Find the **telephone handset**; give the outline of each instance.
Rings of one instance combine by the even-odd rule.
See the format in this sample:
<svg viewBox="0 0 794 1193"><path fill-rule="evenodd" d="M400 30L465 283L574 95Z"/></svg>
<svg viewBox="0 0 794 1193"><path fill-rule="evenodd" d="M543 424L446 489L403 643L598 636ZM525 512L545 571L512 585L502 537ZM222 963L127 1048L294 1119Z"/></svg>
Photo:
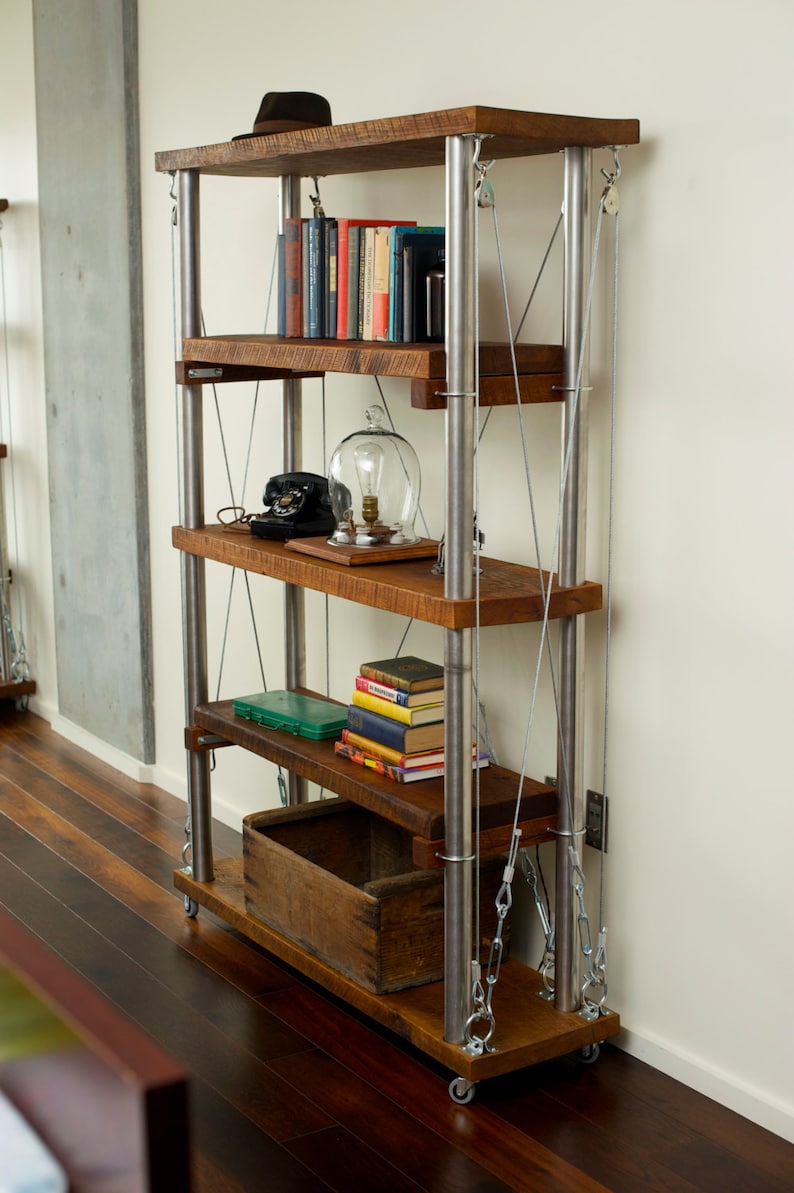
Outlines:
<svg viewBox="0 0 794 1193"><path fill-rule="evenodd" d="M321 475L305 472L292 472L270 478L266 483L263 495L264 511L249 521L251 533L258 537L286 540L292 538L334 533L336 523L331 506L327 479Z"/></svg>

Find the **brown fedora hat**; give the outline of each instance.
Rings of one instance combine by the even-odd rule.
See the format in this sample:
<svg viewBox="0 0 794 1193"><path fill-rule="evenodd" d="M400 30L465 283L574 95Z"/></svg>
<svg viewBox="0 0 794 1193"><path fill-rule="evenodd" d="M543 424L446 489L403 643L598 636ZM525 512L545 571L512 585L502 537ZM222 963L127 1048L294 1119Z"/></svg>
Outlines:
<svg viewBox="0 0 794 1193"><path fill-rule="evenodd" d="M318 94L307 92L270 92L264 96L259 108L252 132L238 135L231 139L235 140L263 136L315 126L328 126L332 124L330 105L326 99Z"/></svg>

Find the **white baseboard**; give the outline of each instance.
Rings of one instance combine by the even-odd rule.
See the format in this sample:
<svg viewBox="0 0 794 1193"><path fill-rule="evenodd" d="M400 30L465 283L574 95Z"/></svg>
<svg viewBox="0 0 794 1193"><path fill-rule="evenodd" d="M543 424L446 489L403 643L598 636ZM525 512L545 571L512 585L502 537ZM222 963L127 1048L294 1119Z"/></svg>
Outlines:
<svg viewBox="0 0 794 1193"><path fill-rule="evenodd" d="M105 742L61 715L53 705L33 695L30 702L30 710L48 722L54 731L60 735L133 780L142 784L156 783L154 766L146 764Z"/></svg>
<svg viewBox="0 0 794 1193"><path fill-rule="evenodd" d="M150 784L155 782L153 766L142 762L103 741L55 712L48 716L38 708L33 710L50 721L52 730L133 780L142 784Z"/></svg>
<svg viewBox="0 0 794 1193"><path fill-rule="evenodd" d="M611 1041L629 1054L751 1121L790 1142L794 1142L794 1106L772 1100L767 1095L748 1086L737 1084L734 1076L726 1074L704 1064L702 1060L683 1053L662 1042L623 1028L618 1036Z"/></svg>

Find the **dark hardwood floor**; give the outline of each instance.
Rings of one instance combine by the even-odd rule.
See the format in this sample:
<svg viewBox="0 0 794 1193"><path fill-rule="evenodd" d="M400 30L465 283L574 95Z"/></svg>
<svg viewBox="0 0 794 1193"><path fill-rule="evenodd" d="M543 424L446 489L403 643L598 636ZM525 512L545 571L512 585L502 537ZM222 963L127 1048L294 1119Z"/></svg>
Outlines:
<svg viewBox="0 0 794 1193"><path fill-rule="evenodd" d="M781 1193L794 1189L794 1147L608 1045L594 1066L566 1058L481 1084L471 1106L455 1106L446 1094L449 1077L383 1031L376 1030L206 913L188 920L171 881L183 842L184 807L179 800L152 786L139 786L55 734L44 721L6 701L0 708L0 903L159 1042L190 1074L193 1181L197 1193L280 1193L328 1189L346 1193L426 1190L438 1193L495 1193L499 1190L618 1191ZM215 851L221 856L239 851L239 834L219 825Z"/></svg>

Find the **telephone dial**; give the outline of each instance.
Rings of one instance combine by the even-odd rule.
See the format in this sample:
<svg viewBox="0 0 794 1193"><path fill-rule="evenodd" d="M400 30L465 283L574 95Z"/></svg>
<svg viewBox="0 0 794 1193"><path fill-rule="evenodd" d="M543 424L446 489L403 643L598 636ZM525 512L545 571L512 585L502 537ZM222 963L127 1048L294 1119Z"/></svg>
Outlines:
<svg viewBox="0 0 794 1193"><path fill-rule="evenodd" d="M305 472L293 472L270 478L266 483L263 495L264 512L250 519L251 534L259 537L283 540L332 533L336 526L329 495L327 479L321 475Z"/></svg>

